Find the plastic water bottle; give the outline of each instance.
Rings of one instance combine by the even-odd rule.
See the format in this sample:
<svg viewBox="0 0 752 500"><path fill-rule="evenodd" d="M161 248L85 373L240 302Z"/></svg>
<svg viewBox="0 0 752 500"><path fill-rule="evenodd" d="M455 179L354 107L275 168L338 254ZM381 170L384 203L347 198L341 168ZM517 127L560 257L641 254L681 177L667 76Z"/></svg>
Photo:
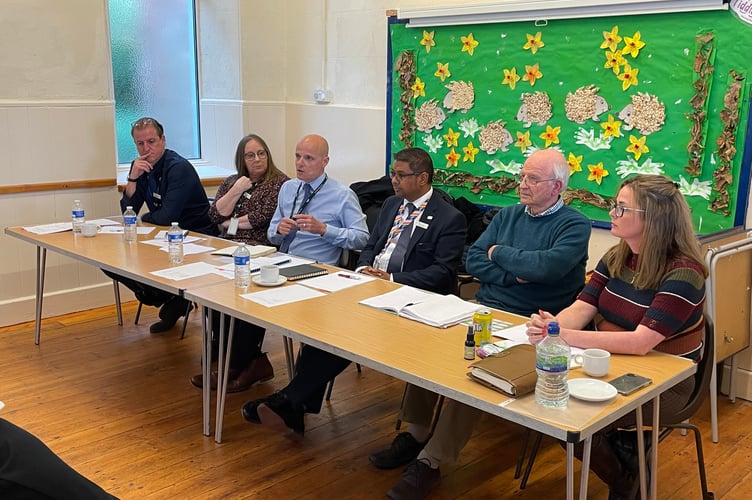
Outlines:
<svg viewBox="0 0 752 500"><path fill-rule="evenodd" d="M571 350L569 346L559 335L559 326L557 322L550 322L547 326L547 336L536 345L536 369L538 378L535 389L535 400L540 405L550 407L566 407L569 399L569 391L567 380Z"/></svg>
<svg viewBox="0 0 752 500"><path fill-rule="evenodd" d="M74 233L81 233L81 228L84 222L85 218L85 212L80 200L75 200L71 210L72 218L72 229Z"/></svg>
<svg viewBox="0 0 752 500"><path fill-rule="evenodd" d="M233 254L234 264L234 268L235 286L239 288L247 288L250 283L250 253L246 247L245 243L240 243Z"/></svg>
<svg viewBox="0 0 752 500"><path fill-rule="evenodd" d="M125 212L123 213L124 229L124 238L125 242L133 242L137 241L137 215L131 206L127 206Z"/></svg>
<svg viewBox="0 0 752 500"><path fill-rule="evenodd" d="M172 222L167 235L168 239L169 262L172 264L179 264L183 262L183 231L179 226L178 222Z"/></svg>

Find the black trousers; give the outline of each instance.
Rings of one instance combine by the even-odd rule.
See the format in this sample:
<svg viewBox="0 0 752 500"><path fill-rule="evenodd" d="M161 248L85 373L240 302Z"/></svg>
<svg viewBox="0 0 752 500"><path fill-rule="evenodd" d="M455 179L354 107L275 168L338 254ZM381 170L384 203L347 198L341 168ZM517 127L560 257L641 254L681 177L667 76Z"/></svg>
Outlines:
<svg viewBox="0 0 752 500"><path fill-rule="evenodd" d="M159 317L163 320L173 323L180 317L184 315L188 309L190 302L186 299L170 293L109 271L103 270L104 275L121 283L132 291L140 302L148 306L160 307Z"/></svg>
<svg viewBox="0 0 752 500"><path fill-rule="evenodd" d="M0 498L26 500L48 500L52 499L81 500L110 500L117 499L71 468L41 441L33 435L6 420L0 418Z"/></svg>
<svg viewBox="0 0 752 500"><path fill-rule="evenodd" d="M303 345L296 367L296 374L290 382L282 391L291 402L302 405L306 413L319 413L328 382L333 379L349 365L351 361L311 346Z"/></svg>
<svg viewBox="0 0 752 500"><path fill-rule="evenodd" d="M265 334L265 329L259 326L235 318L234 327L233 342L230 353L230 369L242 370L248 366L252 361L262 355L261 349ZM218 358L220 325L220 313L216 311L212 311L211 319L212 335L212 360L216 361ZM225 315L224 320L225 344L227 339L230 316Z"/></svg>

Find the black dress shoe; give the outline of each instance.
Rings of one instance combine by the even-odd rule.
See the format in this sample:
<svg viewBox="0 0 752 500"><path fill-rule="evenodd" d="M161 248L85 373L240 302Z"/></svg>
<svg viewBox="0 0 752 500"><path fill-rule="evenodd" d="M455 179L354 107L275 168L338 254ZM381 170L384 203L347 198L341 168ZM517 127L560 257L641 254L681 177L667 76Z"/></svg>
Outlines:
<svg viewBox="0 0 752 500"><path fill-rule="evenodd" d="M283 432L291 430L297 434L303 435L305 430L304 421L304 412L302 408L285 397L283 393L279 392L260 404L256 407L256 411L261 424L279 432Z"/></svg>
<svg viewBox="0 0 752 500"><path fill-rule="evenodd" d="M389 447L370 455L369 460L374 466L380 469L392 469L404 466L416 459L419 453L424 448L424 443L419 442L408 432L402 432L396 436Z"/></svg>
<svg viewBox="0 0 752 500"><path fill-rule="evenodd" d="M174 327L176 321L172 322L161 320L151 325L150 326L150 333L154 334L161 333L168 331Z"/></svg>
<svg viewBox="0 0 752 500"><path fill-rule="evenodd" d="M241 409L241 413L244 419L249 422L255 424L262 424L258 414L258 409L259 405L280 401L285 399L284 395L278 391L267 397L254 400L247 402Z"/></svg>
<svg viewBox="0 0 752 500"><path fill-rule="evenodd" d="M387 493L387 497L393 500L415 500L425 498L430 492L434 488L440 483L441 475L439 468L431 468L425 459L412 461L403 473L400 479Z"/></svg>

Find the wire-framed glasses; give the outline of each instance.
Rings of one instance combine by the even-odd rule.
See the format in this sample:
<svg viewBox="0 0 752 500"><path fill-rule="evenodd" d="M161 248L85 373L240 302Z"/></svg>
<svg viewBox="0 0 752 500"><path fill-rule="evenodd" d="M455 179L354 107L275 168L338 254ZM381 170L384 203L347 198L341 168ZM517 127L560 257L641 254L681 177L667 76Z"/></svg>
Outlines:
<svg viewBox="0 0 752 500"><path fill-rule="evenodd" d="M624 214L625 211L646 212L644 209L632 208L624 206L625 205L618 204L611 200L609 208L609 211L613 212L613 213L616 218L621 218Z"/></svg>

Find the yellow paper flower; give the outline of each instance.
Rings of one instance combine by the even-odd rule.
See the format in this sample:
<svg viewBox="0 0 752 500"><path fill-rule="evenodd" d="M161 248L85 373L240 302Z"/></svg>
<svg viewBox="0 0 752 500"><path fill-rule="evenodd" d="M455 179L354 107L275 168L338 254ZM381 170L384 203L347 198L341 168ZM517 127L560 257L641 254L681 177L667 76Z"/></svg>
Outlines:
<svg viewBox="0 0 752 500"><path fill-rule="evenodd" d="M414 99L420 96L425 96L425 83L418 77L417 76L415 82L411 88L413 92L413 97Z"/></svg>
<svg viewBox="0 0 752 500"><path fill-rule="evenodd" d="M630 134L629 140L630 144L626 149L627 152L634 155L635 160L639 160L643 153L648 153L649 149L645 143L646 141L646 136L643 136L639 139L634 136Z"/></svg>
<svg viewBox="0 0 752 500"><path fill-rule="evenodd" d="M622 54L628 54L635 58L638 56L640 49L644 47L645 43L640 40L641 33L638 31L631 37L624 37L625 46L622 50Z"/></svg>
<svg viewBox="0 0 752 500"><path fill-rule="evenodd" d="M631 85L638 86L638 77L639 69L635 68L633 69L629 64L625 64L623 71L618 77L622 82L622 88L625 92Z"/></svg>
<svg viewBox="0 0 752 500"><path fill-rule="evenodd" d="M601 50L607 48L611 51L616 51L618 44L622 41L622 37L618 35L618 25L615 25L610 32L604 31L602 32L604 40L600 46Z"/></svg>
<svg viewBox="0 0 752 500"><path fill-rule="evenodd" d="M559 140L558 135L560 132L561 127L552 127L548 125L546 127L546 131L540 134L539 137L545 141L545 147L549 147L551 143L559 144Z"/></svg>
<svg viewBox="0 0 752 500"><path fill-rule="evenodd" d="M611 136L614 137L621 137L621 132L620 128L622 123L623 122L614 120L613 115L609 114L607 122L601 123L601 126L604 130L604 137L607 138Z"/></svg>
<svg viewBox="0 0 752 500"><path fill-rule="evenodd" d="M447 77L451 76L449 69L449 62L443 64L437 61L437 70L433 75L440 78L443 83Z"/></svg>
<svg viewBox="0 0 752 500"><path fill-rule="evenodd" d="M608 176L609 172L603 168L603 164L604 163L600 162L596 165L588 165L588 169L590 173L587 180L590 181L595 180L598 185L600 185L602 181L602 178Z"/></svg>
<svg viewBox="0 0 752 500"><path fill-rule="evenodd" d="M532 145L530 138L530 132L528 129L524 134L520 132L516 132L517 139L514 146L519 148L523 154L527 148Z"/></svg>
<svg viewBox="0 0 752 500"><path fill-rule="evenodd" d="M460 158L460 154L459 156L455 151L453 147L450 152L444 156L447 160L446 168L452 167L456 167Z"/></svg>
<svg viewBox="0 0 752 500"><path fill-rule="evenodd" d="M533 87L537 79L542 78L543 74L539 69L539 64L537 63L532 66L525 66L526 70L525 74L522 78L523 81L529 81L530 85Z"/></svg>
<svg viewBox="0 0 752 500"><path fill-rule="evenodd" d="M464 156L463 158L463 162L469 161L474 163L475 157L478 153L479 149L474 147L474 146L471 140L463 149Z"/></svg>
<svg viewBox="0 0 752 500"><path fill-rule="evenodd" d="M470 56L472 56L475 48L479 45L479 42L475 40L472 33L469 33L468 36L462 36L461 39L463 45L462 48L462 52L468 52Z"/></svg>
<svg viewBox="0 0 752 500"><path fill-rule="evenodd" d="M436 45L434 39L434 31L429 32L424 30L423 33L423 38L419 43L425 47L427 53L429 53L431 48Z"/></svg>
<svg viewBox="0 0 752 500"><path fill-rule="evenodd" d="M622 55L621 51L606 51L605 53L606 59L606 63L604 64L604 68L610 68L613 70L614 74L619 75L621 66L626 65L626 59Z"/></svg>
<svg viewBox="0 0 752 500"><path fill-rule="evenodd" d="M527 41L523 46L523 49L530 50L532 54L536 54L537 50L545 45L545 43L541 41L541 32L537 32L535 36L526 33Z"/></svg>
<svg viewBox="0 0 752 500"><path fill-rule="evenodd" d="M572 153L569 153L568 159L568 163L570 170L570 176L577 172L583 171L582 170L581 164L583 157L582 155L576 156Z"/></svg>
<svg viewBox="0 0 752 500"><path fill-rule="evenodd" d="M458 147L458 139L460 136L460 132L454 132L450 127L447 133L442 136L446 142L446 147Z"/></svg>
<svg viewBox="0 0 752 500"><path fill-rule="evenodd" d="M511 70L503 69L504 74L504 78L501 84L509 85L511 90L514 90L517 82L520 80L520 76L516 73L516 68L512 68Z"/></svg>

